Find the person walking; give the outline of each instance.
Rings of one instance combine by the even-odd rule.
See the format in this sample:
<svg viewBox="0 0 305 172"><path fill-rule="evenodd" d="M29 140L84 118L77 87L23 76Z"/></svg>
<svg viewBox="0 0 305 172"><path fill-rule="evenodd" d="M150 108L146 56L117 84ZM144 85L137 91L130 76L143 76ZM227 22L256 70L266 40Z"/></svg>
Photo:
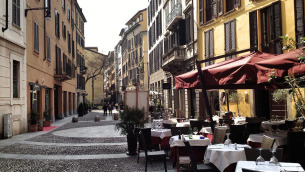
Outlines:
<svg viewBox="0 0 305 172"><path fill-rule="evenodd" d="M104 103L103 108L104 112L104 116L107 116L107 107L106 103Z"/></svg>
<svg viewBox="0 0 305 172"><path fill-rule="evenodd" d="M109 103L108 107L109 111L109 115L112 115L113 104L111 103Z"/></svg>
<svg viewBox="0 0 305 172"><path fill-rule="evenodd" d="M149 103L149 109L151 116L152 114L153 113L155 104L153 100L151 99Z"/></svg>
<svg viewBox="0 0 305 172"><path fill-rule="evenodd" d="M116 110L118 110L118 103L116 103L115 106Z"/></svg>

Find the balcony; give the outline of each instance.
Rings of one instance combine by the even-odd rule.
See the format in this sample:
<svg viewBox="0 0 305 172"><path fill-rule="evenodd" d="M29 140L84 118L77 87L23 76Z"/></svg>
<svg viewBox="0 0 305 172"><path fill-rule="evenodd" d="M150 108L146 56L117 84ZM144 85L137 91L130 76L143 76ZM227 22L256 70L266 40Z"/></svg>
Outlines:
<svg viewBox="0 0 305 172"><path fill-rule="evenodd" d="M182 19L183 18L182 15L182 7L181 3L177 3L179 4L176 4L172 10L166 17L166 28L169 30L173 29L178 23L178 21Z"/></svg>
<svg viewBox="0 0 305 172"><path fill-rule="evenodd" d="M72 69L72 65L69 63L63 64L65 65L63 69L62 67L62 63L60 62L59 61L56 65L56 70L54 78L57 80L62 82L67 80L71 80L71 79L73 76Z"/></svg>
<svg viewBox="0 0 305 172"><path fill-rule="evenodd" d="M86 66L80 66L80 74L82 75L86 74L87 68Z"/></svg>
<svg viewBox="0 0 305 172"><path fill-rule="evenodd" d="M186 51L184 47L182 46L178 46L173 48L169 51L163 56L163 62L162 69L166 72L173 72L174 70L178 70L182 66L186 55Z"/></svg>

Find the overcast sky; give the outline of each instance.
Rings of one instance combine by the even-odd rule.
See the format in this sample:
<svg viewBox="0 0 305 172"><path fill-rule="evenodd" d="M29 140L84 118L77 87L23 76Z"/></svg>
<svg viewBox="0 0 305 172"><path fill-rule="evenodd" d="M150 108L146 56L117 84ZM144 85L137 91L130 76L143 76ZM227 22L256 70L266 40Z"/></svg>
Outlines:
<svg viewBox="0 0 305 172"><path fill-rule="evenodd" d="M121 30L125 25L130 18L140 10L147 8L148 4L148 0L77 0L87 20L87 23L85 23L85 47L98 47L100 53L106 54L110 51L113 51L115 46L118 42L120 38L119 34Z"/></svg>

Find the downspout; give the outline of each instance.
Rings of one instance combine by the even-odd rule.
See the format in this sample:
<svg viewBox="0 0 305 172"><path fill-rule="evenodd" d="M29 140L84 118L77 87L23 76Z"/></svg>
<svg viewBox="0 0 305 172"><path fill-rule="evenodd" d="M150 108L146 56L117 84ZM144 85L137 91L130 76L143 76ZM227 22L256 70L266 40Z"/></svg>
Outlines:
<svg viewBox="0 0 305 172"><path fill-rule="evenodd" d="M2 32L5 32L8 28L8 0L6 0L6 15L5 16L6 20L6 24L5 29L3 26L2 28Z"/></svg>
<svg viewBox="0 0 305 172"><path fill-rule="evenodd" d="M44 59L42 60L46 60L47 59L46 50L46 22L45 19L46 21L45 14L46 13L44 9ZM44 7L46 7L46 4L44 0Z"/></svg>

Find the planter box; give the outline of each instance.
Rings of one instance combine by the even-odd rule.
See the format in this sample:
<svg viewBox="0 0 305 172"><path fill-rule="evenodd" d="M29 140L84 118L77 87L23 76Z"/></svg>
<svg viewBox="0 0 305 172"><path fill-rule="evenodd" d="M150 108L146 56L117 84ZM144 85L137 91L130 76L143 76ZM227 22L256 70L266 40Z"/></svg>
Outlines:
<svg viewBox="0 0 305 172"><path fill-rule="evenodd" d="M29 125L28 128L29 132L37 132L38 130L38 125L37 124L35 125Z"/></svg>
<svg viewBox="0 0 305 172"><path fill-rule="evenodd" d="M51 121L44 121L43 126L44 127L50 127L51 125Z"/></svg>

